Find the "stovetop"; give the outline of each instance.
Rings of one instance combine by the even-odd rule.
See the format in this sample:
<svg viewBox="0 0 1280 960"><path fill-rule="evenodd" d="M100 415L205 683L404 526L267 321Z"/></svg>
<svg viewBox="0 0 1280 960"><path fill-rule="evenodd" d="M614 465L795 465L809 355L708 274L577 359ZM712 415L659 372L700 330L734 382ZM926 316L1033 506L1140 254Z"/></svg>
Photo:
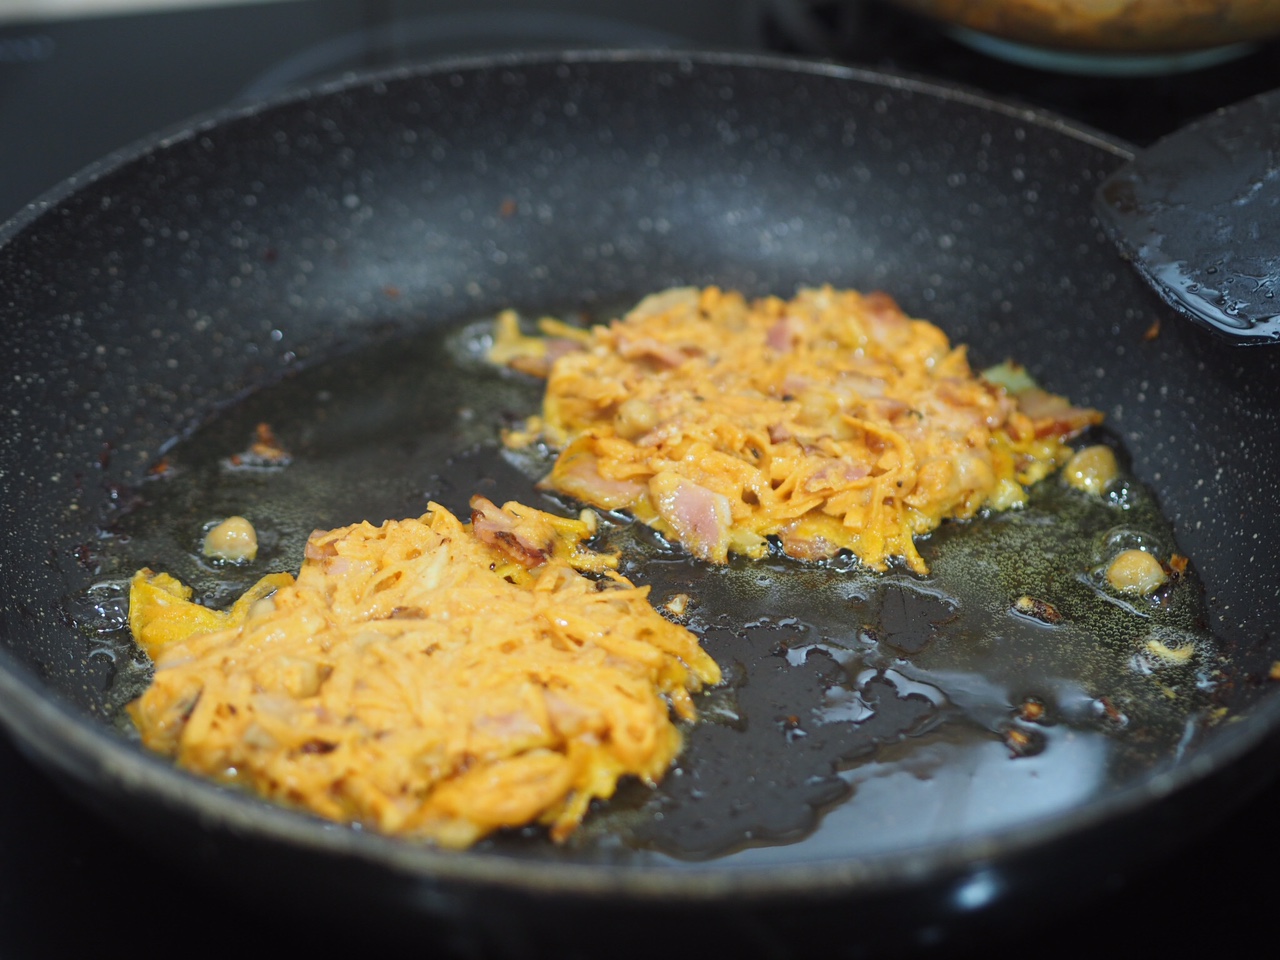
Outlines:
<svg viewBox="0 0 1280 960"><path fill-rule="evenodd" d="M1140 146L1219 106L1280 85L1280 43L1272 43L1225 64L1180 74L1133 77L1097 77L1053 72L992 59L935 27L885 6L852 0L806 4L783 0L545 0L364 0L291 0L273 3L0 26L0 220L97 157L199 112L349 70L446 55L516 48L625 45L771 50L812 55L942 79L1057 112ZM377 949L376 939L356 944L322 924L268 916L268 911L151 856L97 821L30 764L0 735L0 957L112 955L120 942L149 953L148 931L197 930L164 945L190 958L236 952ZM1096 891L1070 915L1052 910L982 944L945 944L934 952L955 957L1015 949L1048 959L1096 953L1145 955L1229 949L1265 923L1280 884L1253 876L1280 853L1280 833L1271 829L1271 813L1280 807L1280 784L1198 838L1170 837L1174 857L1129 876L1098 863ZM448 956L439 945L414 944L418 949Z"/></svg>

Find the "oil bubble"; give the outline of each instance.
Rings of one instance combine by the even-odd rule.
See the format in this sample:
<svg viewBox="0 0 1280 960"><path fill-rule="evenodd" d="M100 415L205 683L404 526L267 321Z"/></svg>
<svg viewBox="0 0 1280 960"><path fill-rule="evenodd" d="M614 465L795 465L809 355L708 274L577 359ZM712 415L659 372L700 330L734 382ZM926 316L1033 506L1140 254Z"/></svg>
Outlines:
<svg viewBox="0 0 1280 960"><path fill-rule="evenodd" d="M1104 501L1114 507L1123 511L1129 511L1137 508L1142 504L1143 491L1127 479L1122 478L1113 481L1106 486L1103 493Z"/></svg>
<svg viewBox="0 0 1280 960"><path fill-rule="evenodd" d="M129 586L126 580L106 580L94 584L66 600L66 610L69 617L79 629L95 634L110 634L125 630L128 625L128 602Z"/></svg>
<svg viewBox="0 0 1280 960"><path fill-rule="evenodd" d="M1129 526L1116 526L1105 531L1095 540L1094 562L1101 565L1108 564L1117 555L1127 550L1140 550L1158 557L1165 555L1166 551L1162 538L1145 529Z"/></svg>

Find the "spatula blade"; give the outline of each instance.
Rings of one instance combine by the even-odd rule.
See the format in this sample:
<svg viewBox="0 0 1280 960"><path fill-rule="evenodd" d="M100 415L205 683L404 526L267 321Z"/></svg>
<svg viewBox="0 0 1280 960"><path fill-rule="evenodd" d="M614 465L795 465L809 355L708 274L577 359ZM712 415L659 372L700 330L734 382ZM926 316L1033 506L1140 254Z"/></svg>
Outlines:
<svg viewBox="0 0 1280 960"><path fill-rule="evenodd" d="M1241 344L1280 344L1280 89L1246 100L1200 119L1157 142L1109 177L1096 193L1096 208L1114 242L1165 300L1194 321Z"/></svg>

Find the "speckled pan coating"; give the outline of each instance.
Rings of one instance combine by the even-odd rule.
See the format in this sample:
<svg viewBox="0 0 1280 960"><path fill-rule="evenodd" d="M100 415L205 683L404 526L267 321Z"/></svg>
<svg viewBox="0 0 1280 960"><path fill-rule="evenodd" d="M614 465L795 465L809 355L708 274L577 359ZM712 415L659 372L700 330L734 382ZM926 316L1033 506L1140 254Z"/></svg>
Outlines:
<svg viewBox="0 0 1280 960"><path fill-rule="evenodd" d="M458 943L515 952L520 944L557 942L565 919L588 914L643 926L698 906L758 947L774 930L827 924L847 947L876 935L843 927L848 911L875 910L922 943L964 920L974 877L995 878L986 906L1094 869L1089 853L1145 854L1175 825L1212 807L1214 781L1259 782L1256 752L1274 739L1280 693L1268 682L1280 594L1280 375L1269 351L1234 351L1176 318L1120 259L1090 212L1095 187L1131 154L1127 147L1054 120L925 83L819 64L727 55L680 56L644 53L510 59L395 72L213 117L133 148L90 169L0 229L0 327L5 331L0 430L0 577L0 716L26 751L101 809L158 846L193 850L205 866L255 873L444 931ZM619 304L668 285L714 283L762 294L820 282L891 290L909 312L942 322L981 365L1016 355L1048 387L1105 410L1205 581L1216 634L1237 655L1233 710L1241 719L1147 784L1047 823L854 863L813 859L739 872L712 862L650 870L435 854L267 810L176 773L116 736L99 717L99 678L63 615L64 599L92 581L92 538L165 443L239 396L316 357L433 324L482 316L509 305L531 311ZM518 943L484 920L497 908L513 919ZM756 902L778 907L767 924Z"/></svg>

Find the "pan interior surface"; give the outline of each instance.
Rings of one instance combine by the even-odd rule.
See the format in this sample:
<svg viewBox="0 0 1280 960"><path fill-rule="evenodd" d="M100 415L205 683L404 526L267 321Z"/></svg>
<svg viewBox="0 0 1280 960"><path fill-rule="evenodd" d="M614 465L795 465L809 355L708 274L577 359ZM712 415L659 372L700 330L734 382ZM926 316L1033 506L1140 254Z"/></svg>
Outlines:
<svg viewBox="0 0 1280 960"><path fill-rule="evenodd" d="M822 284L884 290L970 348L975 367L1015 357L1047 388L1107 413L1106 440L1125 451L1146 524L1191 559L1197 601L1183 625L1203 655L1183 673L1145 660L1135 635L1097 637L1091 655L1008 613L1011 562L984 568L986 539L1055 515L1055 487L1020 517L942 531L929 541L940 570L954 563L947 590L897 573L875 584L859 571L773 566L705 570L621 522L608 535L639 555L656 591L702 593L691 618L731 677L771 678L711 693L685 760L656 794L626 793L561 849L529 836L504 837L452 862L504 861L698 873L811 868L817 883L863 858L945 861L1019 826L1022 846L1091 826L1210 772L1265 736L1274 722L1269 633L1277 619L1277 489L1256 480L1280 472L1274 437L1280 389L1265 360L1231 351L1180 325L1115 255L1089 211L1092 191L1123 158L1123 149L1050 120L910 81L787 61L649 54L515 60L395 73L212 119L103 166L6 229L0 249L1 317L13 345L1 389L11 424L0 453L8 490L0 562L8 575L0 665L6 693L55 706L39 714L0 706L4 721L43 763L144 810L161 798L213 822L255 823L240 799L187 779L145 755L114 720L134 666L114 638L120 615L118 581L132 561L183 563L213 600L233 587L193 567L192 540L209 516L259 508L269 517L263 562L292 567L310 527L418 513L433 496L458 509L474 485L528 495L532 467L501 456L495 432L537 402L531 385L482 368L457 332L503 308L600 319L657 288L712 283L757 295ZM266 420L302 455L280 476L223 475L218 462ZM329 844L332 828L261 814L262 837ZM1030 698L1050 702L1055 723L1029 725L1019 711ZM748 754L777 767L776 783L743 771ZM358 479L371 451L386 460L373 483ZM149 477L163 455L179 468L170 480ZM357 837L354 848L376 862L384 847ZM1032 736L1023 756L1009 746L1012 730ZM729 803L705 815L700 793ZM1023 558L1048 541L1024 540Z"/></svg>
<svg viewBox="0 0 1280 960"><path fill-rule="evenodd" d="M1114 484L1105 498L1074 491L1056 478L1041 484L1028 508L944 527L923 542L931 574L869 571L850 560L811 565L782 557L718 567L702 563L625 517L606 518L600 547L620 554L626 576L651 590L654 605L688 597L686 621L721 665L727 681L697 700L702 720L686 732L686 749L656 792L635 783L591 815L566 848L557 849L538 828L488 841L480 848L516 856L643 864L728 858L737 865L820 855L852 858L964 837L1070 810L1143 781L1194 747L1218 719L1226 667L1207 628L1199 584L1190 573L1156 597L1124 598L1106 588L1101 570L1119 547L1140 544L1159 556L1172 556L1174 541L1151 493L1130 480ZM224 607L266 572L297 569L310 530L419 515L433 501L467 517L471 494L535 504L572 517L577 506L535 489L548 464L543 452L504 452L498 430L537 410L541 382L492 368L483 358L486 323L383 346L312 367L253 395L166 451L138 498L99 538L100 579L79 600L80 622L117 671L103 693L108 713L137 693L149 674L123 624L129 577L143 565L176 575L210 605ZM200 539L213 520L230 514L250 517L259 535L259 557L249 565L224 565L201 556ZM264 423L289 456L287 464L262 465L236 455ZM1039 612L1017 610L1018 597L1043 601Z"/></svg>

